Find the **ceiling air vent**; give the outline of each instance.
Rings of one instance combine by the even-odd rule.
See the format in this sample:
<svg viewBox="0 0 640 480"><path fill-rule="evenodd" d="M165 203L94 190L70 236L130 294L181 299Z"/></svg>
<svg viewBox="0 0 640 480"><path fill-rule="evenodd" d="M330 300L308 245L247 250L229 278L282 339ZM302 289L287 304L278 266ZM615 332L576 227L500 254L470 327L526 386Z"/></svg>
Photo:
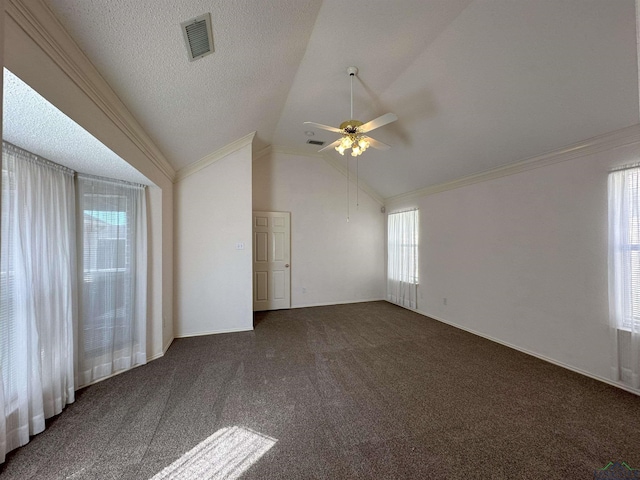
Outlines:
<svg viewBox="0 0 640 480"><path fill-rule="evenodd" d="M325 142L324 141L312 140L310 139L305 143L313 145L320 146L324 145Z"/></svg>
<svg viewBox="0 0 640 480"><path fill-rule="evenodd" d="M210 13L206 13L195 18L181 23L181 26L186 44L189 57L191 61L201 58L214 52Z"/></svg>

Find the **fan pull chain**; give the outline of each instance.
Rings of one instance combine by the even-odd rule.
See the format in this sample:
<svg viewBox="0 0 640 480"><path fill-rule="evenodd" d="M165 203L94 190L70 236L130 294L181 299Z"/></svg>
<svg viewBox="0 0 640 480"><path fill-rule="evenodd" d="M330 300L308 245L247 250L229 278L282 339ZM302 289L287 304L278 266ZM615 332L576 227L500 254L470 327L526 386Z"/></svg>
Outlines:
<svg viewBox="0 0 640 480"><path fill-rule="evenodd" d="M358 170L359 160L359 156L357 156L356 159L356 204L358 211L359 209L359 174Z"/></svg>
<svg viewBox="0 0 640 480"><path fill-rule="evenodd" d="M350 191L349 186L349 168L348 161L349 163L349 159L347 156L347 163L346 161L347 171L347 218L346 220L348 224L350 222L349 207L349 196L350 198L349 191Z"/></svg>

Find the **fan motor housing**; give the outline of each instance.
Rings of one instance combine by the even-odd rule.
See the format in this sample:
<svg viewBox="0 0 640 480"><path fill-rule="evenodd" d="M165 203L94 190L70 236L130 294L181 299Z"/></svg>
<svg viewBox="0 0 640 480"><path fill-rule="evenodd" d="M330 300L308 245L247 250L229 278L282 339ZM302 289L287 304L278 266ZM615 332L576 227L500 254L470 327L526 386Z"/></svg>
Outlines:
<svg viewBox="0 0 640 480"><path fill-rule="evenodd" d="M357 129L364 124L360 121L356 120L348 120L343 122L342 122L339 127L340 130L343 130L348 133L356 133Z"/></svg>

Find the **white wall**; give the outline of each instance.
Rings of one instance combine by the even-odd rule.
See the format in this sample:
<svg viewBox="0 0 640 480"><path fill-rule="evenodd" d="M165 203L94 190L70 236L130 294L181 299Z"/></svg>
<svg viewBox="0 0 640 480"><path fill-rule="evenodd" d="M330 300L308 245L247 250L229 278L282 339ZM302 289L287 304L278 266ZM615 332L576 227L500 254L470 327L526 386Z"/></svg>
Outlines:
<svg viewBox="0 0 640 480"><path fill-rule="evenodd" d="M147 346L147 358L152 359L161 356L173 337L172 326L173 280L172 276L173 216L173 194L172 169L163 171L158 165L158 154L150 151L157 148L151 143L143 139L146 135L120 103L109 87L52 15L40 2L20 3L21 7L29 10L30 16L23 16L15 7L7 2L4 25L4 65L50 102L157 185L150 188L149 197L150 242L149 277L149 306ZM84 90L88 85L92 88L90 93ZM77 81L78 77L84 79L84 83Z"/></svg>
<svg viewBox="0 0 640 480"><path fill-rule="evenodd" d="M640 158L640 144L636 143L550 165L391 205L387 212L415 206L420 208L420 265L419 312L470 330L599 378L610 379L610 367L608 317L607 231L607 174L611 166L635 162Z"/></svg>
<svg viewBox="0 0 640 480"><path fill-rule="evenodd" d="M291 234L292 256L291 263L292 307L342 303L383 299L384 295L384 226L385 216L380 212L381 205L364 192L359 191L359 207L356 206L355 185L351 185L350 212L350 222L346 223L346 178L343 174L320 157L284 153L273 150L253 162L253 209L257 211L282 211L291 212Z"/></svg>
<svg viewBox="0 0 640 480"><path fill-rule="evenodd" d="M253 328L252 296L251 201L251 145L249 144L179 181L175 187L175 337L249 330ZM245 250L235 250L238 242L245 243Z"/></svg>

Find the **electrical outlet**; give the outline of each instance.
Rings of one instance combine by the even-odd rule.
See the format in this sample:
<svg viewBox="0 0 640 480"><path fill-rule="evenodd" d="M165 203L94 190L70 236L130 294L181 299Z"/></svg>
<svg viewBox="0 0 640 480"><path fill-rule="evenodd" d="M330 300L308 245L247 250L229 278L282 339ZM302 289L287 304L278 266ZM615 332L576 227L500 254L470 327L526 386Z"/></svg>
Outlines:
<svg viewBox="0 0 640 480"><path fill-rule="evenodd" d="M244 250L245 246L244 242L237 242L236 245L236 250Z"/></svg>
<svg viewBox="0 0 640 480"><path fill-rule="evenodd" d="M443 305L445 305L446 307L447 303L447 299L445 296L443 299Z"/></svg>
<svg viewBox="0 0 640 480"><path fill-rule="evenodd" d="M302 287L302 293L305 294L307 293L307 289L306 287Z"/></svg>

